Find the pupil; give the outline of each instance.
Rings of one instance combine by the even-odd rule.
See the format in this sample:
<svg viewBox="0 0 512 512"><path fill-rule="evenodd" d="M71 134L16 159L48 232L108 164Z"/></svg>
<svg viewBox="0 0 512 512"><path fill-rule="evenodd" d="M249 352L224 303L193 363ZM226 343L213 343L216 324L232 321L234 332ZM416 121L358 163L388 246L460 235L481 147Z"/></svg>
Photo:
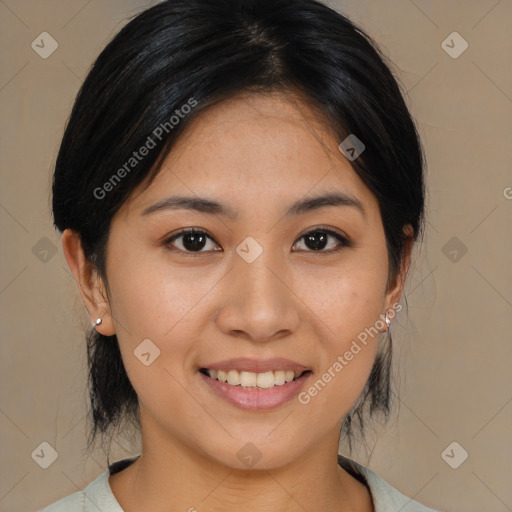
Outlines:
<svg viewBox="0 0 512 512"><path fill-rule="evenodd" d="M322 232L316 232L306 236L306 244L310 249L317 250L325 248L327 241L327 235Z"/></svg>
<svg viewBox="0 0 512 512"><path fill-rule="evenodd" d="M184 247L188 250L193 251L200 251L204 246L206 237L202 234L189 233L184 236L183 243ZM306 236L306 245L311 249L316 250L320 250L326 247L327 239L327 235L322 232L316 232Z"/></svg>
<svg viewBox="0 0 512 512"><path fill-rule="evenodd" d="M183 243L184 247L188 250L192 251L196 251L200 250L204 247L206 238L203 234L199 234L189 233L184 236Z"/></svg>

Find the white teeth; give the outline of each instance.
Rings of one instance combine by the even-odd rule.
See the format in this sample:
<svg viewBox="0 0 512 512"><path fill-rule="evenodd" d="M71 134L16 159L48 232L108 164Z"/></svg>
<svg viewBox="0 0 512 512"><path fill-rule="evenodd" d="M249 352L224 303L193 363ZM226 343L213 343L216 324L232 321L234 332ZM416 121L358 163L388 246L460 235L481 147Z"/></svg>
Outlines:
<svg viewBox="0 0 512 512"><path fill-rule="evenodd" d="M227 382L231 385L235 386L240 384L241 378L239 372L235 370L229 370L227 376Z"/></svg>
<svg viewBox="0 0 512 512"><path fill-rule="evenodd" d="M292 381L304 373L299 371L296 372L288 370L269 371L260 373L232 370L225 371L212 369L207 371L210 377L224 383L226 382L233 386L239 386L246 388L253 388L257 387L263 389L268 389L277 386L283 385Z"/></svg>
<svg viewBox="0 0 512 512"><path fill-rule="evenodd" d="M263 373L258 373L257 376L257 386L260 388L265 388L263 389L275 387L274 386L275 382L274 373L271 371Z"/></svg>
<svg viewBox="0 0 512 512"><path fill-rule="evenodd" d="M241 373L240 371L240 383L242 387L255 387L257 382L257 377L256 373L242 371ZM237 370L232 370L235 371Z"/></svg>
<svg viewBox="0 0 512 512"><path fill-rule="evenodd" d="M280 370L274 372L274 384L277 385L281 385L285 384L285 371Z"/></svg>

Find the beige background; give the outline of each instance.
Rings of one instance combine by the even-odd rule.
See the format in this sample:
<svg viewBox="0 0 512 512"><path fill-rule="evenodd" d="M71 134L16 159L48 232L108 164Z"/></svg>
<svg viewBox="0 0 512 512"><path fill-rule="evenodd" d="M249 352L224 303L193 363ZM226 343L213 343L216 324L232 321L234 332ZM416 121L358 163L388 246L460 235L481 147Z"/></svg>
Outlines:
<svg viewBox="0 0 512 512"><path fill-rule="evenodd" d="M368 436L368 451L361 450L353 456L374 470L407 495L443 511L505 512L512 509L511 390L512 275L511 271L512 179L510 147L512 128L512 40L510 34L511 0L462 1L416 0L329 2L367 29L396 64L425 145L428 161L428 227L422 248L417 251L406 294L409 309L393 324L400 398L388 426ZM76 93L96 55L131 15L152 4L141 0L0 0L2 55L0 94L2 127L0 216L2 267L0 277L2 320L0 415L1 447L0 511L32 511L81 488L106 468L106 456L98 450L90 459L85 456L85 353L83 329L88 320L63 256L59 236L52 228L49 207L50 177L63 129ZM48 59L42 59L30 46L42 31L50 33L60 46ZM58 459L45 471L30 456L43 441L57 450ZM466 461L454 470L440 456L454 440L470 454ZM467 50L455 60L440 45L455 30L470 44ZM121 440L113 444L110 461L138 452ZM451 459L458 462L462 452L456 446Z"/></svg>

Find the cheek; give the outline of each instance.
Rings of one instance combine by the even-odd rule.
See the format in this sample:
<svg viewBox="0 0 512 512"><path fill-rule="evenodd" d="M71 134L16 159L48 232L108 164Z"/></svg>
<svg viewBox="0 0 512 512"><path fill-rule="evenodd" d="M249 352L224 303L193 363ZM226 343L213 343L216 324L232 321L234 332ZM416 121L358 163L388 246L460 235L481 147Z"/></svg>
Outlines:
<svg viewBox="0 0 512 512"><path fill-rule="evenodd" d="M319 356L320 370L303 397L303 402L310 401L311 415L325 418L326 414L331 416L333 423L348 411L362 391L371 371L383 326L380 316L382 310L383 296L388 270L374 258L370 261L360 258L359 262L354 261L335 272L331 269L327 278L318 274L303 282L302 297L309 297L305 301L311 312L311 317L317 330L315 338L319 342L315 351ZM330 412L326 413L326 404Z"/></svg>
<svg viewBox="0 0 512 512"><path fill-rule="evenodd" d="M380 337L375 325L379 317L379 297L377 293L371 298L362 291L347 291L343 294L343 288L337 288L336 300L332 301L332 308L319 310L317 314L322 315L324 328L320 327L322 332L318 335L319 345L315 352L319 355L319 368L309 385L299 397L299 401L308 408L308 415L320 430L322 422L334 427L346 414L357 400L364 388L374 363Z"/></svg>
<svg viewBox="0 0 512 512"><path fill-rule="evenodd" d="M173 333L183 328L187 323L188 317L193 314L196 306L221 277L205 273L205 275L192 274L179 266L170 264L159 249L144 253L121 248L116 251L126 256L117 259L112 256L109 273L109 280L112 298L112 311L121 337L130 339L131 344L151 336L160 341L172 339Z"/></svg>
<svg viewBox="0 0 512 512"><path fill-rule="evenodd" d="M325 327L327 336L321 338L334 345L343 348L339 344L355 338L362 332L376 323L381 313L384 300L384 293L387 277L387 268L374 256L368 257L363 254L354 254L338 266L325 269L319 268L307 273L303 272L301 289L299 295L314 314L322 322L317 322Z"/></svg>
<svg viewBox="0 0 512 512"><path fill-rule="evenodd" d="M180 383L185 381L185 363L189 358L209 316L204 310L205 299L221 278L223 273L194 274L176 266L168 265L161 254L156 257L125 248L116 250L117 254L124 254L123 259L112 254L108 271L111 296L111 307L124 366L131 382L141 402L150 402L176 404L180 393Z"/></svg>

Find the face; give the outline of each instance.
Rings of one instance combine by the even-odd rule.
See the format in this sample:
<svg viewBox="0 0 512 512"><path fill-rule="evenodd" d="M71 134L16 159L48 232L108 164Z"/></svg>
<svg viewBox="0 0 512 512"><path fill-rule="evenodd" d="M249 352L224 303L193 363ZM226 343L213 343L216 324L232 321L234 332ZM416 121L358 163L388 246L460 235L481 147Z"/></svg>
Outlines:
<svg viewBox="0 0 512 512"><path fill-rule="evenodd" d="M295 95L240 95L209 109L188 126L150 187L134 192L113 219L107 251L106 272L109 288L109 309L102 312L103 321L97 330L106 334L117 334L125 367L139 398L143 434L193 451L230 467L245 467L239 455L253 443L262 455L259 467L268 469L300 457L326 439L337 439L340 423L363 389L374 361L379 336L362 336L366 328L386 329L381 316L399 299L399 285L387 291L388 261L384 232L376 198L362 182L338 148L339 141L326 128L325 122Z"/></svg>

